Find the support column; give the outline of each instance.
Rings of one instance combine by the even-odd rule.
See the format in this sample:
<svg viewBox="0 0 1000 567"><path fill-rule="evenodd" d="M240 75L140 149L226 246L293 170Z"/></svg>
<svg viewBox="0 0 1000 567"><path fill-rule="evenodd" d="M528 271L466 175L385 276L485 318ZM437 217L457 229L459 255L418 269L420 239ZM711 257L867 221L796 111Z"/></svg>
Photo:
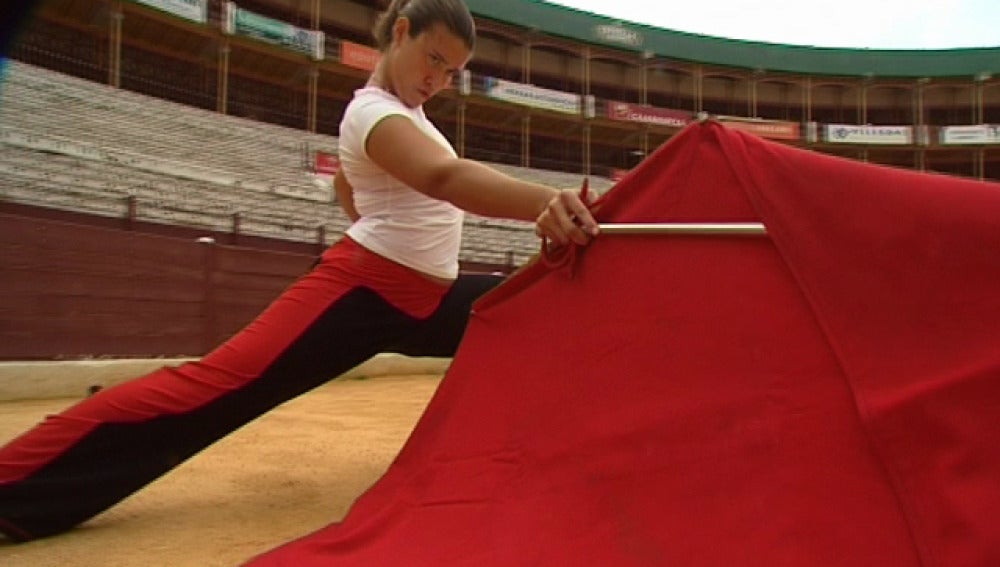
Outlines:
<svg viewBox="0 0 1000 567"><path fill-rule="evenodd" d="M859 124L868 124L867 109L868 88L873 76L871 73L867 73L862 81L861 87L859 93ZM862 162L869 163L869 148L866 146L861 150L860 155Z"/></svg>
<svg viewBox="0 0 1000 567"><path fill-rule="evenodd" d="M644 105L648 105L648 82L649 62L653 52L647 51L643 52L641 67L641 103Z"/></svg>
<svg viewBox="0 0 1000 567"><path fill-rule="evenodd" d="M313 133L317 132L318 96L318 85L319 69L317 63L311 63L309 74L307 130ZM310 18L311 30L316 31L320 30L321 12L321 0L312 0L310 7Z"/></svg>
<svg viewBox="0 0 1000 567"><path fill-rule="evenodd" d="M971 124L980 124L983 122L982 115L982 108L983 98L982 94L983 88L983 83L977 76L976 78L972 92Z"/></svg>
<svg viewBox="0 0 1000 567"><path fill-rule="evenodd" d="M531 119L529 111L525 110L522 116L521 134L522 138L521 149L521 165L524 167L530 167L530 151ZM531 40L525 42L522 54L522 82L529 85L531 81Z"/></svg>
<svg viewBox="0 0 1000 567"><path fill-rule="evenodd" d="M975 118L974 123L979 124L985 123L984 102L984 98L985 82L989 80L994 76L989 72L980 72L975 77L976 87Z"/></svg>
<svg viewBox="0 0 1000 567"><path fill-rule="evenodd" d="M591 169L591 119L588 115L588 98L590 94L590 82L591 78L590 57L590 48L585 46L583 49L582 60L582 85L581 106L581 118L584 122L583 133L581 141L583 158L583 172L585 176L589 176Z"/></svg>
<svg viewBox="0 0 1000 567"><path fill-rule="evenodd" d="M750 80L748 86L748 95L747 116L751 118L756 118L758 114L757 108L758 104L757 95L758 97L758 83L759 77L764 71L760 69L755 69L750 77Z"/></svg>
<svg viewBox="0 0 1000 567"><path fill-rule="evenodd" d="M643 104L649 104L649 63L653 56L653 52L648 50L642 52L642 62L641 66L642 74L642 98L640 102Z"/></svg>
<svg viewBox="0 0 1000 567"><path fill-rule="evenodd" d="M823 139L819 124L814 125L812 110L812 86L811 77L806 77L804 85L802 86L803 110L803 125L806 133L805 140L808 147Z"/></svg>
<svg viewBox="0 0 1000 567"><path fill-rule="evenodd" d="M116 0L111 7L109 23L109 51L108 74L108 84L116 88L120 87L121 57L123 14L120 0Z"/></svg>
<svg viewBox="0 0 1000 567"><path fill-rule="evenodd" d="M924 77L917 80L915 101L914 108L914 124L917 132L921 132L925 127L925 107L924 94L926 87L930 82L929 78ZM926 171L926 149L922 147L916 152L916 168L922 172Z"/></svg>
<svg viewBox="0 0 1000 567"><path fill-rule="evenodd" d="M466 153L465 149L466 141L466 120L467 102L463 97L457 106L457 130L456 134L457 142L457 152L459 157L465 157Z"/></svg>
<svg viewBox="0 0 1000 567"><path fill-rule="evenodd" d="M464 69L460 72L458 89L459 97L459 102L457 106L456 134L457 144L457 154L461 157L465 157L466 153L466 128L467 102L472 90L472 77L471 73L468 69Z"/></svg>
<svg viewBox="0 0 1000 567"><path fill-rule="evenodd" d="M870 73L865 75L865 77L862 81L859 93L859 124L868 124L867 110L868 106L868 89L873 77Z"/></svg>
<svg viewBox="0 0 1000 567"><path fill-rule="evenodd" d="M309 73L307 131L315 133L317 129L318 95L318 84L319 70L315 63L312 63Z"/></svg>
<svg viewBox="0 0 1000 567"><path fill-rule="evenodd" d="M974 111L976 115L975 120L975 124L984 124L986 121L984 105L984 98L985 82L992 78L992 73L984 71L976 75L975 79L976 83L976 102ZM980 180L986 180L986 148L979 148L976 152L975 158L977 169L977 175Z"/></svg>
<svg viewBox="0 0 1000 567"><path fill-rule="evenodd" d="M812 113L813 109L812 86L811 77L807 77L804 89L804 96L805 100L804 105L804 115L806 119L806 122L813 122L813 117Z"/></svg>
<svg viewBox="0 0 1000 567"><path fill-rule="evenodd" d="M914 117L914 125L919 128L925 124L924 97L926 86L931 80L928 78L921 78L917 80L915 92Z"/></svg>
<svg viewBox="0 0 1000 567"><path fill-rule="evenodd" d="M525 84L530 84L531 80L531 53L532 45L529 40L523 45L522 56L522 82Z"/></svg>
<svg viewBox="0 0 1000 567"><path fill-rule="evenodd" d="M522 126L521 130L522 140L522 148L521 165L524 167L531 167L530 153L531 145L530 141L531 129L531 117L526 110L522 117Z"/></svg>
<svg viewBox="0 0 1000 567"><path fill-rule="evenodd" d="M223 37L219 52L217 90L217 111L222 114L228 114L228 82L230 53L229 38Z"/></svg>
<svg viewBox="0 0 1000 567"><path fill-rule="evenodd" d="M693 84L693 91L695 107L695 112L703 112L703 69L699 64L695 69Z"/></svg>

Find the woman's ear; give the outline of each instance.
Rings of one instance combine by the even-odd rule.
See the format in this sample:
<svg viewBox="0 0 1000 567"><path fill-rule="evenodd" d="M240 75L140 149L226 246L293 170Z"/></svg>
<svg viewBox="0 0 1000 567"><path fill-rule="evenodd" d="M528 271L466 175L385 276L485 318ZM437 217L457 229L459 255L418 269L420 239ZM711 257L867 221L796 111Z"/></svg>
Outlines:
<svg viewBox="0 0 1000 567"><path fill-rule="evenodd" d="M393 26L393 42L398 44L401 43L405 35L409 34L410 23L408 18L404 16L399 16L396 20Z"/></svg>

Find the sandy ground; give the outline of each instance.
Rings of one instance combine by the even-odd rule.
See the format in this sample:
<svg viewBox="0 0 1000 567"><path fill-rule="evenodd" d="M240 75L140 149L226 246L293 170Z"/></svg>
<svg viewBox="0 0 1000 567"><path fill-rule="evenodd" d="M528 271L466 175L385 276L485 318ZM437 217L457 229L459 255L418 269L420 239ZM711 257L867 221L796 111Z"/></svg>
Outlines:
<svg viewBox="0 0 1000 567"><path fill-rule="evenodd" d="M440 382L440 375L413 375L405 376L381 376L365 379L341 378L280 407L219 442L123 502L71 532L46 539L17 545L0 538L0 565L7 567L66 567L233 566L274 547L342 519L355 499L380 478L404 443ZM46 414L60 411L74 399L0 402L0 444L7 441L40 420Z"/></svg>

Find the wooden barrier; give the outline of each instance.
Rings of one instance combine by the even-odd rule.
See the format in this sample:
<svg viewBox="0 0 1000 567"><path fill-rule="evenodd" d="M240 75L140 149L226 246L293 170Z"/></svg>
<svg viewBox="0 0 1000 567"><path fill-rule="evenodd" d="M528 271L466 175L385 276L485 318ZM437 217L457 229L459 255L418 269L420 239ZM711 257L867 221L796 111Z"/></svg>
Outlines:
<svg viewBox="0 0 1000 567"><path fill-rule="evenodd" d="M253 249L138 232L14 215L0 215L0 360L73 359L99 357L189 356L203 354L244 326L297 277L309 269L316 255Z"/></svg>

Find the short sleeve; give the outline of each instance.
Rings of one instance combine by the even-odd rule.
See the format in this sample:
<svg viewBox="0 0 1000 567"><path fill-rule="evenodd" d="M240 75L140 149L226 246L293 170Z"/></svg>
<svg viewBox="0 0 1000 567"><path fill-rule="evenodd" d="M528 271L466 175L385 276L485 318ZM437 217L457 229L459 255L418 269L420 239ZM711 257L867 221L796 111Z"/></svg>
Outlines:
<svg viewBox="0 0 1000 567"><path fill-rule="evenodd" d="M398 115L410 118L404 109L396 102L382 98L369 96L356 100L348 111L347 116L351 133L351 137L357 145L356 151L367 156L366 145L367 139L374 127L383 120L391 116Z"/></svg>

